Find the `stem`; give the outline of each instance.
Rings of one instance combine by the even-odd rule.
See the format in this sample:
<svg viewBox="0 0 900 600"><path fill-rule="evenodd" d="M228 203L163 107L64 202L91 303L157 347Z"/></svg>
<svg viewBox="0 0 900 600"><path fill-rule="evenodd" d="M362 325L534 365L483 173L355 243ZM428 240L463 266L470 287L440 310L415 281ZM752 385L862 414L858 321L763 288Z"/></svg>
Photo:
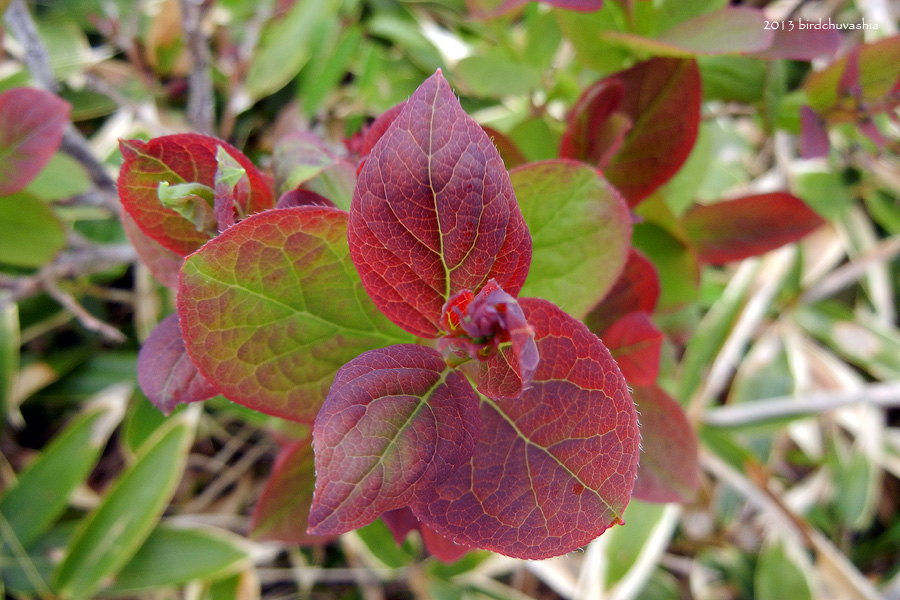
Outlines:
<svg viewBox="0 0 900 600"><path fill-rule="evenodd" d="M213 135L215 106L213 85L210 72L211 56L207 37L203 31L202 22L205 13L203 0L180 0L182 15L182 28L187 47L193 61L193 66L188 78L189 92L187 111L188 119L195 131L207 135Z"/></svg>

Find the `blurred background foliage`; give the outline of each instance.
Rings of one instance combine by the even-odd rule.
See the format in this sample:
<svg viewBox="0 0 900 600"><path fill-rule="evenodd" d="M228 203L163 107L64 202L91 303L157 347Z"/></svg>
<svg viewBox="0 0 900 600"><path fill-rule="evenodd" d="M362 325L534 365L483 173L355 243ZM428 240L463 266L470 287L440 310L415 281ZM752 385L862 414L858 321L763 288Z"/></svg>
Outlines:
<svg viewBox="0 0 900 600"><path fill-rule="evenodd" d="M8 598L497 598L692 598L705 599L900 598L900 332L897 318L900 168L896 111L900 48L898 3L886 0L732 1L772 22L828 22L879 26L842 30L831 50L812 37L801 60L793 53L768 54L760 20L718 20L728 1L608 1L594 13L525 2L506 13L498 0L215 0L7 0L0 56L0 92L24 85L48 88L72 106L60 148L24 189L0 198L0 584ZM704 93L699 137L684 167L639 208L634 243L655 262L663 292L653 320L665 334L659 384L678 400L699 432L701 491L689 505L631 503L624 526L613 529L578 554L527 563L475 550L451 565L427 555L415 535L398 548L381 521L311 549L253 538L250 521L287 425L219 398L179 410L167 420L136 388L137 347L172 308L173 296L139 263L120 223L115 183L119 140L194 130L228 139L261 166L270 165L277 141L292 131L314 131L337 153L366 123L409 96L422 80L440 67L472 117L508 140L526 162L557 157L568 113L586 87L609 74L656 55L697 56ZM800 243L722 266L698 265L672 224L694 204L787 189L829 222ZM324 195L350 194L344 178L325 169L316 175Z"/></svg>

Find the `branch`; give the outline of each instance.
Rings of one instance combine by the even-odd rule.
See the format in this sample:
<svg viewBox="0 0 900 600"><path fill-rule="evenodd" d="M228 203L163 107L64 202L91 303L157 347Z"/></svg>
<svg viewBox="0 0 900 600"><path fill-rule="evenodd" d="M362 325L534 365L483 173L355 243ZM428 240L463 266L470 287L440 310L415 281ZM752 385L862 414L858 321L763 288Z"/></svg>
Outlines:
<svg viewBox="0 0 900 600"><path fill-rule="evenodd" d="M882 407L900 407L900 383L895 382L868 385L855 390L832 392L815 392L800 396L785 396L707 410L702 419L705 424L720 427L732 427L749 425L771 420L821 413L852 405L861 404Z"/></svg>
<svg viewBox="0 0 900 600"><path fill-rule="evenodd" d="M187 116L192 126L197 132L208 135L214 135L214 101L213 86L210 71L211 56L207 38L202 29L203 8L204 0L180 0L182 15L182 29L193 64L188 80L189 84L189 93L187 109Z"/></svg>

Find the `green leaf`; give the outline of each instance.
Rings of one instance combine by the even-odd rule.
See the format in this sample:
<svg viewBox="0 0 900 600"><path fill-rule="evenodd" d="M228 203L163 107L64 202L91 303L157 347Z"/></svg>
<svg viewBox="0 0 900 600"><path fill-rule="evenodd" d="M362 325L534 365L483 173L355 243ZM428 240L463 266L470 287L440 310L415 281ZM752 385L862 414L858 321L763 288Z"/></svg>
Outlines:
<svg viewBox="0 0 900 600"><path fill-rule="evenodd" d="M766 62L761 60L738 56L702 56L697 59L703 82L703 94L705 100L720 100L734 102L753 103L762 99L766 76Z"/></svg>
<svg viewBox="0 0 900 600"><path fill-rule="evenodd" d="M684 243L658 224L648 222L635 225L632 238L634 247L644 253L656 267L659 274L661 291L657 310L665 312L672 311L682 307L697 297L699 278L699 269L695 258Z"/></svg>
<svg viewBox="0 0 900 600"><path fill-rule="evenodd" d="M5 418L6 410L10 403L14 389L19 366L21 337L20 332L18 306L7 293L0 293L0 419Z"/></svg>
<svg viewBox="0 0 900 600"><path fill-rule="evenodd" d="M571 161L559 160L528 164L511 171L511 180L524 217L532 236L532 259L528 277L519 295L543 298L565 308L567 312L578 317L583 316L602 298L614 282L623 266L630 241L631 225L628 207L603 178L592 167Z"/></svg>
<svg viewBox="0 0 900 600"><path fill-rule="evenodd" d="M34 196L26 192L20 192L0 198L0 262L23 267L38 267L50 261L65 246L66 236L63 226L50 207Z"/></svg>
<svg viewBox="0 0 900 600"><path fill-rule="evenodd" d="M46 201L55 201L86 193L91 189L92 183L83 166L76 160L63 152L58 152L51 157L49 162L27 186L24 190Z"/></svg>
<svg viewBox="0 0 900 600"><path fill-rule="evenodd" d="M825 219L834 220L842 218L853 203L853 199L847 187L838 173L828 170L808 170L804 172L796 173L792 179L795 194Z"/></svg>
<svg viewBox="0 0 900 600"><path fill-rule="evenodd" d="M809 580L804 570L790 554L779 543L764 549L759 556L754 575L754 597L758 600L780 600L788 598L792 600L812 600L813 596Z"/></svg>
<svg viewBox="0 0 900 600"><path fill-rule="evenodd" d="M263 412L305 422L313 422L336 372L342 365L364 351L413 339L386 319L371 301L350 258L346 235L347 213L332 208L300 207L269 211L248 217L213 240L187 259L182 271L179 293L179 318L188 351L200 372L231 400Z"/></svg>
<svg viewBox="0 0 900 600"><path fill-rule="evenodd" d="M474 96L489 98L501 98L512 95L517 96L525 96L541 86L541 74L529 65L512 59L500 51L466 57L456 65L455 72L458 85Z"/></svg>
<svg viewBox="0 0 900 600"><path fill-rule="evenodd" d="M0 513L9 523L14 540L4 539L5 546L26 548L47 530L65 509L72 493L86 478L94 466L110 435L122 418L126 401L132 386L124 384L109 389L91 404L61 432L19 476L17 482L0 497Z"/></svg>
<svg viewBox="0 0 900 600"><path fill-rule="evenodd" d="M361 27L354 26L344 30L335 41L335 36L339 34L333 30L323 30L330 35L323 45L323 50L319 56L313 56L306 68L302 71L298 87L297 95L301 102L303 111L310 118L317 113L329 94L333 92L340 84L342 78L349 69L351 61L357 52L363 39Z"/></svg>
<svg viewBox="0 0 900 600"><path fill-rule="evenodd" d="M176 586L195 580L214 580L233 574L244 566L250 556L243 546L241 538L223 530L180 527L171 524L161 523L156 527L127 564L119 571L110 589L103 589L104 593L129 594L152 588Z"/></svg>
<svg viewBox="0 0 900 600"><path fill-rule="evenodd" d="M199 407L194 410L187 410L172 418L142 446L134 464L127 468L103 498L99 506L85 518L75 534L64 559L58 566L54 574L53 584L63 598L87 598L100 586L105 578L115 573L127 563L150 534L179 482L189 449L193 439L196 418L199 413Z"/></svg>
<svg viewBox="0 0 900 600"><path fill-rule="evenodd" d="M590 13L584 13L558 9L553 11L564 35L572 43L579 63L594 70L607 73L617 71L624 67L632 55L628 50L617 45L602 40L603 33L609 31L626 31L627 27L621 7L616 2L605 2L602 10Z"/></svg>
<svg viewBox="0 0 900 600"><path fill-rule="evenodd" d="M437 68L446 69L440 53L433 43L421 33L421 28L414 20L400 17L393 13L384 12L376 15L368 24L370 34L385 38L403 51L407 59L426 73L434 72Z"/></svg>
<svg viewBox="0 0 900 600"><path fill-rule="evenodd" d="M603 536L606 540L605 553L607 558L606 577L607 589L622 579L635 564L656 530L661 527L668 527L670 536L674 526L674 520L670 518L665 522L667 508L665 504L643 502L632 498L624 514L625 526L612 528Z"/></svg>
<svg viewBox="0 0 900 600"><path fill-rule="evenodd" d="M333 18L333 13L337 6L336 0L298 0L288 13L279 20L271 23L264 30L260 46L250 66L245 85L251 100L255 101L282 88L295 77L310 58L311 48L309 41L315 29L327 19Z"/></svg>

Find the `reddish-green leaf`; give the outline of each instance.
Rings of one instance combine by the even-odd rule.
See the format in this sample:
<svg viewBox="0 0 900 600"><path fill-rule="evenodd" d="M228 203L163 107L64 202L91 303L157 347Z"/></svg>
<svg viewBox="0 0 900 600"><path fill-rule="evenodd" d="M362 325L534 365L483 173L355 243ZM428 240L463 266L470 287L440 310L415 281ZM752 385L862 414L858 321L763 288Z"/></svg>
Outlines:
<svg viewBox="0 0 900 600"><path fill-rule="evenodd" d="M660 352L663 336L655 326L647 313L636 310L613 323L601 336L616 361L624 376L630 385L650 385L655 382L659 371Z"/></svg>
<svg viewBox="0 0 900 600"><path fill-rule="evenodd" d="M179 316L188 352L202 374L229 399L269 414L312 423L324 399L335 373L343 364L366 350L409 340L409 336L390 324L367 298L349 256L346 238L346 212L331 208L299 207L273 210L248 217L213 240L187 259L182 271L178 295Z"/></svg>
<svg viewBox="0 0 900 600"><path fill-rule="evenodd" d="M274 202L272 192L264 178L244 155L223 141L210 137L191 133L159 137L146 142L139 140L120 140L120 148L124 158L118 181L119 195L123 206L144 233L170 250L185 256L196 250L208 240L211 235L198 229L193 222L172 209L162 206L158 190L161 183L169 187L192 182L214 190L218 162L216 158L218 148L223 148L247 173L249 187L239 192L235 200L245 214L252 214L272 207Z"/></svg>
<svg viewBox="0 0 900 600"><path fill-rule="evenodd" d="M637 466L639 440L637 418L625 381L605 347L586 327L547 301L529 298L520 300L529 323L533 325L541 358L531 387L516 400L496 402L483 397L481 401L481 431L472 459L430 490L418 492L412 509L425 524L457 543L491 550L519 558L541 559L569 552L588 542L619 521L631 494Z"/></svg>
<svg viewBox="0 0 900 600"><path fill-rule="evenodd" d="M201 375L188 356L179 326L177 314L171 314L160 322L143 344L138 355L137 367L138 371L138 381L142 390L149 400L166 415L170 414L178 404L202 401L217 395L216 389Z"/></svg>
<svg viewBox="0 0 900 600"><path fill-rule="evenodd" d="M176 289L178 285L178 276L182 265L184 261L184 257L166 248L153 239L143 233L128 213L123 211L120 216L124 231L129 240L134 247L142 263L147 266L156 279L165 286L171 289Z"/></svg>
<svg viewBox="0 0 900 600"><path fill-rule="evenodd" d="M892 36L860 47L821 71L810 74L804 85L810 107L825 118L828 122L843 122L856 119L859 102L865 105L866 110L874 112L879 111L890 110L897 106L898 99L894 93L900 72L900 36ZM856 61L855 87L859 90L858 98L848 98L843 95L841 82L847 73L852 71L854 61ZM848 72L848 64L852 68Z"/></svg>
<svg viewBox="0 0 900 600"><path fill-rule="evenodd" d="M466 115L440 70L421 85L372 150L362 168L351 205L348 237L352 256L365 287L375 304L393 321L411 333L424 337L438 337L443 304L454 294L466 288L476 293L493 277L508 292L516 296L526 277L531 254L531 241L499 153L479 125Z"/></svg>
<svg viewBox="0 0 900 600"><path fill-rule="evenodd" d="M665 58L655 58L601 80L585 91L569 116L569 124L561 149L561 156L593 162L605 160L615 146L621 144L609 160L604 171L605 177L624 195L630 206L635 206L675 174L689 155L697 136L702 96L700 76L696 61ZM619 135L625 122L633 124L620 142ZM611 108L616 102L618 85L623 89L621 100L615 108ZM615 117L615 122L605 123Z"/></svg>
<svg viewBox="0 0 900 600"><path fill-rule="evenodd" d="M276 145L273 153L272 160L276 189L280 195L287 193L317 176L327 168L337 163L338 159L327 147L324 141L314 134L309 132L296 132L283 137Z"/></svg>
<svg viewBox="0 0 900 600"><path fill-rule="evenodd" d="M529 164L512 171L511 179L532 237L532 260L528 278L520 293L525 296L540 297L565 308L569 314L580 317L587 313L606 293L622 269L630 243L631 233L630 211L620 195L590 166L567 160L555 160Z"/></svg>
<svg viewBox="0 0 900 600"><path fill-rule="evenodd" d="M316 206L337 208L332 201L317 193L309 190L301 189L296 189L283 193L276 203L276 208L285 208L305 206Z"/></svg>
<svg viewBox="0 0 900 600"><path fill-rule="evenodd" d="M48 91L25 87L9 89L0 95L0 195L8 195L23 189L41 170L48 163L60 144L68 122L71 106L66 102Z"/></svg>
<svg viewBox="0 0 900 600"><path fill-rule="evenodd" d="M332 537L314 536L307 533L309 512L312 500L315 477L314 457L310 437L286 445L279 453L272 468L272 472L253 511L251 529L253 537L264 540L273 540L305 546L325 543Z"/></svg>
<svg viewBox="0 0 900 600"><path fill-rule="evenodd" d="M749 196L705 206L695 206L683 216L683 223L691 244L700 260L712 264L719 264L754 256L798 240L824 224L824 220L793 195L782 192L771 193Z"/></svg>
<svg viewBox="0 0 900 600"><path fill-rule="evenodd" d="M612 324L633 311L642 311L652 315L660 295L660 283L656 268L645 256L635 249L631 247L624 267L619 277L603 300L594 307L584 320L590 330L599 335Z"/></svg>
<svg viewBox="0 0 900 600"><path fill-rule="evenodd" d="M642 452L633 494L635 498L653 502L688 502L693 499L699 487L698 439L679 404L660 388L655 386L637 386L632 393L640 417L642 444Z"/></svg>
<svg viewBox="0 0 900 600"><path fill-rule="evenodd" d="M385 512L409 505L417 490L430 488L471 457L479 427L478 398L465 376L447 365L436 350L418 345L396 345L364 353L342 367L315 422L313 437L316 461L316 486L309 520L311 533L319 535L337 534L366 525Z"/></svg>

